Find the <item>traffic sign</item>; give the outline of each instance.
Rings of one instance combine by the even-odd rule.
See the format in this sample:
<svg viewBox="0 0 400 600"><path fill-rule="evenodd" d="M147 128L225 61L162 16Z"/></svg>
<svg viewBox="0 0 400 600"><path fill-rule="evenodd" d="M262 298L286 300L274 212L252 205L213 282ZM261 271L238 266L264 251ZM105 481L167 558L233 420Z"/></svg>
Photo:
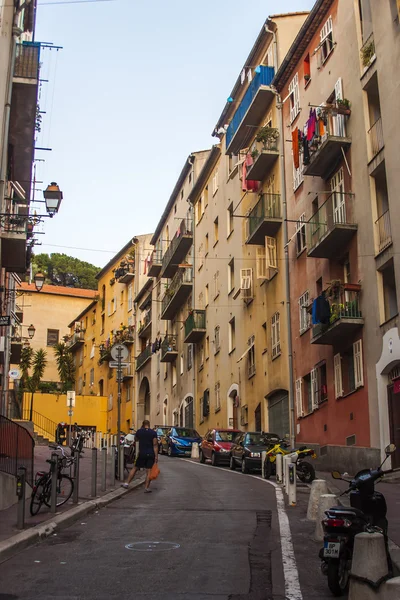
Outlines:
<svg viewBox="0 0 400 600"><path fill-rule="evenodd" d="M75 407L75 391L67 391L67 407L71 408Z"/></svg>
<svg viewBox="0 0 400 600"><path fill-rule="evenodd" d="M9 372L9 377L14 380L14 379L18 379L21 377L21 373L19 369L11 369Z"/></svg>
<svg viewBox="0 0 400 600"><path fill-rule="evenodd" d="M128 368L130 363L126 362L121 362L120 365L118 361L110 361L109 363L109 367L112 368L118 368L119 366L122 368Z"/></svg>
<svg viewBox="0 0 400 600"><path fill-rule="evenodd" d="M120 358L121 361L125 361L128 358L129 354L128 348L123 344L118 343L118 344L113 345L111 349L111 355L114 360L118 360Z"/></svg>

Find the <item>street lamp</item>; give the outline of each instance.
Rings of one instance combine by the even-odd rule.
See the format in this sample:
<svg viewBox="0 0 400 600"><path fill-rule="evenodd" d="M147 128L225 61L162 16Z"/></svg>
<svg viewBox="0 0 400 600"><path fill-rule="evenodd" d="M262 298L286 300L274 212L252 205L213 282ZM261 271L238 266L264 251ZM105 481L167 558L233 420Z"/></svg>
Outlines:
<svg viewBox="0 0 400 600"><path fill-rule="evenodd" d="M40 273L36 273L34 277L34 282L36 289L36 290L40 292L43 287L45 281L45 277L42 273L38 272Z"/></svg>
<svg viewBox="0 0 400 600"><path fill-rule="evenodd" d="M45 199L46 209L50 217L52 217L58 212L61 202L63 198L63 194L56 182L51 182L51 184L47 186L46 190L44 190L43 194Z"/></svg>
<svg viewBox="0 0 400 600"><path fill-rule="evenodd" d="M35 328L33 324L31 324L28 328L28 335L31 340L34 337L36 329Z"/></svg>

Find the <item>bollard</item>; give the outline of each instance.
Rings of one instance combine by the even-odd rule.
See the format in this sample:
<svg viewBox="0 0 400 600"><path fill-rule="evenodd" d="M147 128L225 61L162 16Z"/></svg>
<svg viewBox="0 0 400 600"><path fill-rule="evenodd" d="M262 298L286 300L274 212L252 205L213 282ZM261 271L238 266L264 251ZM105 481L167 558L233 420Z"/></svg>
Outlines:
<svg viewBox="0 0 400 600"><path fill-rule="evenodd" d="M79 480L80 458L80 453L81 452L77 451L75 456L74 467L74 479L73 500L73 504L77 504L79 500Z"/></svg>
<svg viewBox="0 0 400 600"><path fill-rule="evenodd" d="M191 458L196 459L200 458L199 457L199 445L197 442L193 442L192 445L191 454Z"/></svg>
<svg viewBox="0 0 400 600"><path fill-rule="evenodd" d="M18 499L17 516L17 529L24 529L25 523L25 504L26 482L26 467L21 466L18 468L17 481L17 491L16 489Z"/></svg>
<svg viewBox="0 0 400 600"><path fill-rule="evenodd" d="M324 538L323 528L322 525L322 521L325 517L325 511L331 508L337 504L337 497L333 494L322 494L319 499L318 508L314 538L317 541L322 541Z"/></svg>
<svg viewBox="0 0 400 600"><path fill-rule="evenodd" d="M283 484L283 478L284 480L283 473L283 455L279 453L276 456L276 482L280 484Z"/></svg>
<svg viewBox="0 0 400 600"><path fill-rule="evenodd" d="M307 516L307 520L314 521L317 519L319 499L321 495L329 493L327 483L324 479L317 479L312 482L311 486L311 490L308 505Z"/></svg>
<svg viewBox="0 0 400 600"><path fill-rule="evenodd" d="M102 458L101 482L101 491L106 491L106 487L107 467L107 448L103 447L101 452Z"/></svg>
<svg viewBox="0 0 400 600"><path fill-rule="evenodd" d="M289 471L289 465L291 462L291 456L286 454L283 458L283 481L285 492L288 493L288 489Z"/></svg>
<svg viewBox="0 0 400 600"><path fill-rule="evenodd" d="M118 478L120 482L124 481L125 458L124 453L124 445L122 444L121 443L119 447L120 451L118 454Z"/></svg>
<svg viewBox="0 0 400 600"><path fill-rule="evenodd" d="M375 583L388 574L388 567L385 546L384 536L379 533L360 533L355 536L355 540L351 570L351 574L356 577L364 578ZM349 600L375 600L382 597L381 587L378 593L365 582L352 577L350 581L349 596Z"/></svg>
<svg viewBox="0 0 400 600"><path fill-rule="evenodd" d="M396 577L389 580L383 584L379 596L380 600L398 600L400 597L400 577Z"/></svg>
<svg viewBox="0 0 400 600"><path fill-rule="evenodd" d="M111 482L110 482L112 487L115 487L116 476L117 464L117 457L116 446L112 444L112 450L110 464L111 462Z"/></svg>
<svg viewBox="0 0 400 600"><path fill-rule="evenodd" d="M51 458L51 513L56 513L57 507L57 494L58 472L58 456L56 453L52 453Z"/></svg>
<svg viewBox="0 0 400 600"><path fill-rule="evenodd" d="M97 448L92 448L92 455L91 476L91 495L92 497L96 497L97 493Z"/></svg>
<svg viewBox="0 0 400 600"><path fill-rule="evenodd" d="M288 504L291 506L296 506L296 495L297 491L296 478L296 463L290 462L288 465L288 484L287 488L288 492Z"/></svg>

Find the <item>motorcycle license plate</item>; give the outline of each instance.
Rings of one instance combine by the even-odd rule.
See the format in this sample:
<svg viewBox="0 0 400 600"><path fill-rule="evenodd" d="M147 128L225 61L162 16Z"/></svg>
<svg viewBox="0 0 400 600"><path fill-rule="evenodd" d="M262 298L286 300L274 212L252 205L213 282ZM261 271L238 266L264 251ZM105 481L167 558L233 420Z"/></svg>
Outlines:
<svg viewBox="0 0 400 600"><path fill-rule="evenodd" d="M324 544L324 557L327 558L337 558L339 557L340 547L340 543L338 542L325 541Z"/></svg>

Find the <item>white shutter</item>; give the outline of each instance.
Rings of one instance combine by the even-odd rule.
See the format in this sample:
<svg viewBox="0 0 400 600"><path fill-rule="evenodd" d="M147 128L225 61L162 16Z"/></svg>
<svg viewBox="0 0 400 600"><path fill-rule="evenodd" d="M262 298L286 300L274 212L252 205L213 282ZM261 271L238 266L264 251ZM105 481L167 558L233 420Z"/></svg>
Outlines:
<svg viewBox="0 0 400 600"><path fill-rule="evenodd" d="M318 370L315 368L311 370L311 399L312 409L314 410L319 408L318 397Z"/></svg>
<svg viewBox="0 0 400 600"><path fill-rule="evenodd" d="M303 416L304 414L302 396L302 386L303 382L302 378L296 380L295 384L296 388L296 408L297 416L298 418Z"/></svg>
<svg viewBox="0 0 400 600"><path fill-rule="evenodd" d="M277 270L278 268L277 262L277 258L276 239L273 237L266 237L265 240L266 250L266 254L267 268Z"/></svg>
<svg viewBox="0 0 400 600"><path fill-rule="evenodd" d="M341 355L337 353L334 357L334 374L335 394L335 398L343 397L342 369L341 366Z"/></svg>
<svg viewBox="0 0 400 600"><path fill-rule="evenodd" d="M334 125L333 126L334 132L333 130L334 135L345 137L345 119L344 115L338 115L333 118ZM342 80L340 77L335 84L335 100L343 100Z"/></svg>
<svg viewBox="0 0 400 600"><path fill-rule="evenodd" d="M268 279L267 275L266 254L266 248L261 246L256 248L256 267L257 279Z"/></svg>
<svg viewBox="0 0 400 600"><path fill-rule="evenodd" d="M362 346L362 341L361 339L356 342L353 345L354 370L355 378L355 387L358 388L364 385L363 372Z"/></svg>
<svg viewBox="0 0 400 600"><path fill-rule="evenodd" d="M241 269L240 272L241 285L240 288L243 292L243 297L246 299L252 299L253 277L253 270L250 268L247 269Z"/></svg>

